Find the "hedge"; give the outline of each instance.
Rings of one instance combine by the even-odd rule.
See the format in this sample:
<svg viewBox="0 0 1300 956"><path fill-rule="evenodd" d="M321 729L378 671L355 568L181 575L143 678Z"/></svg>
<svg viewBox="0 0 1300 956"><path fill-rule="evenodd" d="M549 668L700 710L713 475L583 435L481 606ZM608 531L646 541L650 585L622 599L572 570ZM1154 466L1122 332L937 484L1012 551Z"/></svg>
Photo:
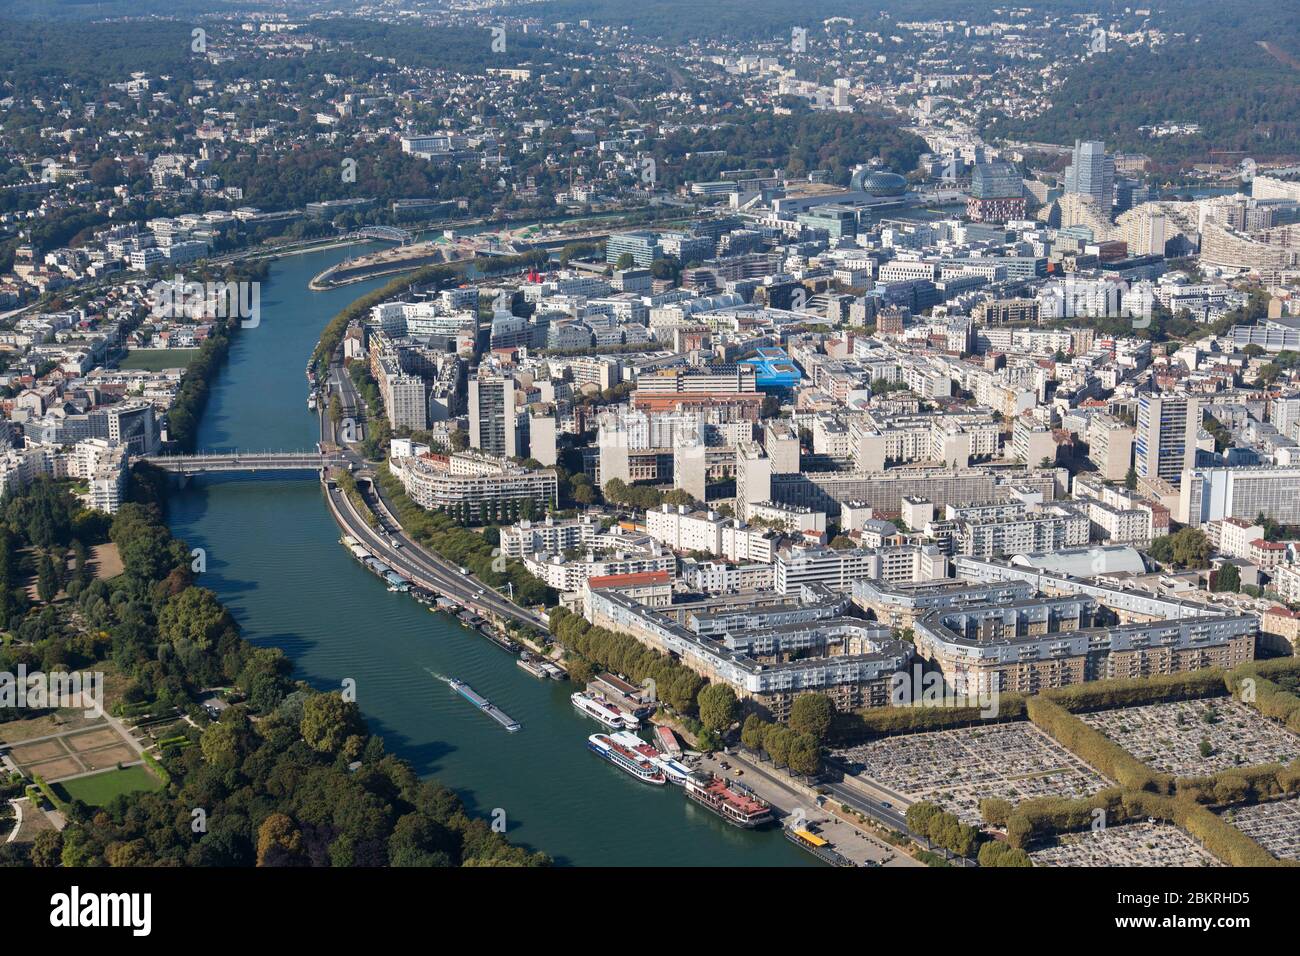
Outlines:
<svg viewBox="0 0 1300 956"><path fill-rule="evenodd" d="M1165 793L1172 792L1173 779L1169 774L1157 774L1099 731L1089 726L1058 703L1043 697L1028 699L1026 706L1029 719L1074 754L1125 788Z"/></svg>
<svg viewBox="0 0 1300 956"><path fill-rule="evenodd" d="M1225 685L1236 698L1254 709L1264 716L1282 723L1293 732L1300 733L1300 697L1270 678L1284 675L1300 677L1300 662L1292 658L1262 662L1249 662L1236 668L1225 676ZM1253 692L1247 696L1251 699L1243 698L1247 680L1253 681Z"/></svg>
<svg viewBox="0 0 1300 956"><path fill-rule="evenodd" d="M979 706L963 707L929 706L922 704L873 708L837 715L832 725L831 736L835 746L850 745L873 737L907 733L915 733L982 725L1022 719L1026 716L1024 695L1008 692L999 695L997 716L993 718L984 717Z"/></svg>
<svg viewBox="0 0 1300 956"><path fill-rule="evenodd" d="M1259 802L1300 793L1300 758L1288 765L1276 764L1229 768L1212 775L1184 778L1176 780L1176 794L1199 803L1221 806Z"/></svg>
<svg viewBox="0 0 1300 956"><path fill-rule="evenodd" d="M1043 691L1042 696L1057 703L1069 711L1075 713L1225 695L1225 671L1213 667L1189 672L1135 679L1117 679L1087 682Z"/></svg>
<svg viewBox="0 0 1300 956"><path fill-rule="evenodd" d="M170 772L151 754L147 752L142 752L142 757L147 766L153 770L159 777L165 785L170 785L172 778Z"/></svg>

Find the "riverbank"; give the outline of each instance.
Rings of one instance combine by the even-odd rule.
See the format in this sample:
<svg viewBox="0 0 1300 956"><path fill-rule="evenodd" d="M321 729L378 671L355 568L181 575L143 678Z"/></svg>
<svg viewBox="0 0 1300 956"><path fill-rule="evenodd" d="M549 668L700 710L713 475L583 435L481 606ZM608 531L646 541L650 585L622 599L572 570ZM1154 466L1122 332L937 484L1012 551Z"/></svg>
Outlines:
<svg viewBox="0 0 1300 956"><path fill-rule="evenodd" d="M514 657L444 613L433 613L410 596L392 593L339 543L339 529L324 504L316 475L198 476L170 495L168 521L176 535L207 554L207 569L198 582L218 595L255 646L282 648L296 676L323 690L336 690L351 680L362 713L390 752L405 759L420 777L435 777L456 792L472 816L502 818L512 844L546 852L561 866L823 866L774 831L741 832L667 788L649 788L589 754L585 739L600 727L571 707L569 682L539 681L515 665ZM344 249L285 258L274 264L263 290L262 323L233 336L228 359L214 377L197 439L200 448L264 447L311 448L318 437L317 417L306 410L302 366L328 319L383 284L383 280L331 292L309 293L306 281L346 253ZM462 679L521 723L522 731L510 735L452 692L437 675Z"/></svg>

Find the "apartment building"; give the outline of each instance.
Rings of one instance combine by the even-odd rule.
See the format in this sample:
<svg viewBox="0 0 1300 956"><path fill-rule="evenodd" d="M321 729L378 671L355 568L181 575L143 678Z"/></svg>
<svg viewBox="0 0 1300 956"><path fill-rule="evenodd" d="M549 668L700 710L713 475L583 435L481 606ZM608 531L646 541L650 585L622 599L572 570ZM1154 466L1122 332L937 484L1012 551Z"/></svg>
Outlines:
<svg viewBox="0 0 1300 956"><path fill-rule="evenodd" d="M1008 691L1032 694L1046 689L1100 679L1135 678L1184 672L1207 667L1230 668L1254 658L1258 621L1254 614L1236 614L1211 605L1202 605L1044 571L960 556L953 561L958 576L984 585L1018 582L1029 584L1044 595L1008 602L971 604L932 610L916 621L914 630L918 655L936 664L957 693Z"/></svg>
<svg viewBox="0 0 1300 956"><path fill-rule="evenodd" d="M470 447L495 456L511 458L520 456L520 445L514 380L511 376L492 374L481 369L479 374L469 380L469 431Z"/></svg>
<svg viewBox="0 0 1300 956"><path fill-rule="evenodd" d="M1113 481L1124 481L1132 464L1134 430L1110 415L1098 414L1090 418L1086 434L1088 445L1088 458L1094 465L1103 479Z"/></svg>
<svg viewBox="0 0 1300 956"><path fill-rule="evenodd" d="M1202 418L1199 399L1189 395L1144 395L1139 401L1135 439L1136 469L1138 477L1157 477L1177 486L1181 483L1184 472L1196 464L1196 441Z"/></svg>
<svg viewBox="0 0 1300 956"><path fill-rule="evenodd" d="M601 523L590 514L568 519L557 519L549 515L541 521L522 520L500 531L500 551L509 557L521 559L534 554L559 554L574 548L584 548L594 541L601 531Z"/></svg>
<svg viewBox="0 0 1300 956"><path fill-rule="evenodd" d="M531 470L514 465L507 460L466 453L445 456L432 454L427 445L411 444L411 455L389 458L388 467L414 501L425 509L444 511L469 523L516 518L527 502L534 513L541 514L557 505L558 484L555 472L551 469Z"/></svg>
<svg viewBox="0 0 1300 956"><path fill-rule="evenodd" d="M677 657L683 664L711 681L730 685L739 697L753 700L778 719L787 719L794 700L802 694L815 692L829 696L839 711L889 704L892 674L905 668L912 658L911 645L894 639L890 629L856 619L821 614L789 621L789 604L817 608L826 604L825 592L809 586L783 599L760 595L742 599L755 606L750 614L724 613L725 625L713 620L714 603L650 608L614 591L593 591L588 601L587 619L594 625L629 635L657 651Z"/></svg>
<svg viewBox="0 0 1300 956"><path fill-rule="evenodd" d="M935 580L947 576L948 560L934 545L906 545L891 547L842 549L796 545L776 555L774 584L777 594L791 594L806 585L819 585L835 592L844 593L851 591L854 580L875 579L892 583Z"/></svg>
<svg viewBox="0 0 1300 956"><path fill-rule="evenodd" d="M997 556L1059 550L1086 545L1089 540L1089 518L1063 506L1045 506L1029 505L1019 502L1009 502L1003 504L980 506L947 507L947 519L956 522L955 546L958 553L986 558Z"/></svg>

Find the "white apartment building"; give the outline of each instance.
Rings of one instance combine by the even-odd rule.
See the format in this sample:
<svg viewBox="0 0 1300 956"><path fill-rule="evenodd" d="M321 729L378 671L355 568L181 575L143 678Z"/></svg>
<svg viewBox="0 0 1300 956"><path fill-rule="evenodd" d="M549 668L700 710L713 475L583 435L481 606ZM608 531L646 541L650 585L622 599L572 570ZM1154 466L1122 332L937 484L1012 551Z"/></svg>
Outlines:
<svg viewBox="0 0 1300 956"><path fill-rule="evenodd" d="M747 591L768 591L774 588L774 565L770 563L758 563L739 565L721 562L688 562L683 569L682 579L693 590L709 594L732 593Z"/></svg>
<svg viewBox="0 0 1300 956"><path fill-rule="evenodd" d="M1300 565L1292 564L1282 564L1273 569L1270 590L1274 591L1284 602L1291 603L1300 601Z"/></svg>
<svg viewBox="0 0 1300 956"><path fill-rule="evenodd" d="M674 506L666 504L646 513L646 533L650 537L677 552L702 552L731 561L770 563L773 559L775 533L766 529L748 527L733 519L726 519L713 512L691 512L687 506Z"/></svg>
<svg viewBox="0 0 1300 956"><path fill-rule="evenodd" d="M896 583L934 580L947 576L948 560L935 546L904 545L880 549L863 548L839 550L826 547L809 547L797 546L776 555L774 585L778 594L798 593L805 584L820 584L835 592L847 593L851 591L853 581L866 578Z"/></svg>
<svg viewBox="0 0 1300 956"><path fill-rule="evenodd" d="M573 548L584 548L591 544L601 532L600 522L589 515L583 515L576 518L558 520L550 516L540 521L523 520L501 530L499 547L502 553L509 557L519 559L536 554L558 554Z"/></svg>
<svg viewBox="0 0 1300 956"><path fill-rule="evenodd" d="M1239 518L1229 517L1207 523L1204 530L1209 543L1222 555L1235 558L1249 559L1251 554L1251 544L1265 538L1264 527Z"/></svg>
<svg viewBox="0 0 1300 956"><path fill-rule="evenodd" d="M670 553L664 553L655 546L650 549L621 552L605 556L590 556L585 559L568 560L561 555L524 557L524 565L531 574L551 587L563 592L573 592L581 590L588 580L593 577L661 572L676 573L676 558Z"/></svg>
<svg viewBox="0 0 1300 956"><path fill-rule="evenodd" d="M1095 466L1103 479L1114 481L1124 480L1132 463L1133 447L1133 430L1117 419L1109 415L1097 414L1090 419L1086 436L1089 448L1088 458Z"/></svg>
<svg viewBox="0 0 1300 956"><path fill-rule="evenodd" d="M959 553L988 559L996 556L1061 550L1086 545L1089 540L1090 525L1089 518L1060 506L1033 507L1018 503L967 508L948 508L948 519L957 521L956 543Z"/></svg>

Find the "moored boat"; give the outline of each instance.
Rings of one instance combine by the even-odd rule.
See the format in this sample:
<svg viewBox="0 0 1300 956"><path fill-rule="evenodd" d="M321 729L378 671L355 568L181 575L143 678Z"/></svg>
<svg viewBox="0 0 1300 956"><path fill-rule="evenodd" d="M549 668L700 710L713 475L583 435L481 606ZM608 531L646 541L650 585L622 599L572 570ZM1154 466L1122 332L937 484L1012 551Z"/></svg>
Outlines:
<svg viewBox="0 0 1300 956"><path fill-rule="evenodd" d="M639 722L636 718L626 714L608 701L585 692L577 692L571 695L571 702L581 712L597 720L607 727L614 729L627 729L634 730L639 728Z"/></svg>
<svg viewBox="0 0 1300 956"><path fill-rule="evenodd" d="M672 758L630 731L620 731L609 734L610 738L634 751L649 761L662 771L669 782L679 786L684 786L691 773L690 768Z"/></svg>
<svg viewBox="0 0 1300 956"><path fill-rule="evenodd" d="M588 737L588 746L590 750L641 781L655 785L663 785L666 781L665 773L651 761L625 745L604 734L593 734Z"/></svg>
<svg viewBox="0 0 1300 956"><path fill-rule="evenodd" d="M748 829L761 827L771 822L773 818L771 806L741 784L729 781L707 772L691 773L685 785L685 791L688 798L716 814L735 826Z"/></svg>

